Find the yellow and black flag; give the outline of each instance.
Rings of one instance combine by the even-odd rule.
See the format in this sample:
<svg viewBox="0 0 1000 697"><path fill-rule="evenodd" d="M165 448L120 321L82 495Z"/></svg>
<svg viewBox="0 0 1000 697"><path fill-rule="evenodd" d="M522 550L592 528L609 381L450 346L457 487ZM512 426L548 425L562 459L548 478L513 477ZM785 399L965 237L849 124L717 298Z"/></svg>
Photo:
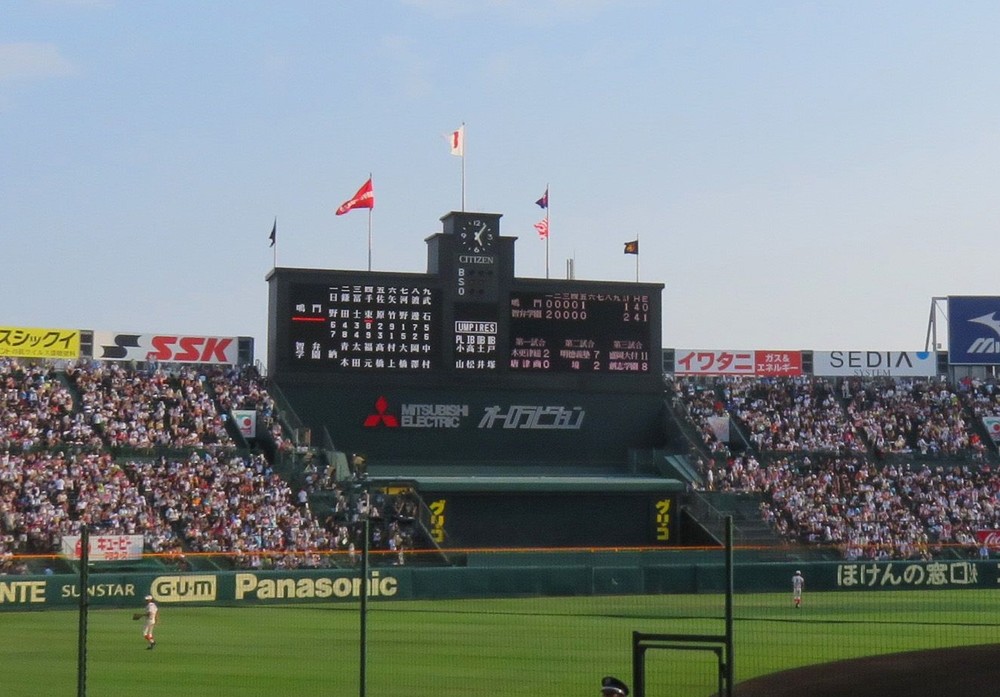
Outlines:
<svg viewBox="0 0 1000 697"><path fill-rule="evenodd" d="M639 251L639 243L638 239L624 243L624 254L629 254L638 255Z"/></svg>

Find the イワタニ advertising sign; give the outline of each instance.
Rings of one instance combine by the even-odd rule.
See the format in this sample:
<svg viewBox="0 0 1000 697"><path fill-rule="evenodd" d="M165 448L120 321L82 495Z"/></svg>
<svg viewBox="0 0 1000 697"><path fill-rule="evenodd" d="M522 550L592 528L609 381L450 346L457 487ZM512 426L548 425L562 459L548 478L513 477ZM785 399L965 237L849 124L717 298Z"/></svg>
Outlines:
<svg viewBox="0 0 1000 697"><path fill-rule="evenodd" d="M754 352L755 374L759 376L799 376L803 375L802 355L801 351L789 351L759 350Z"/></svg>
<svg viewBox="0 0 1000 697"><path fill-rule="evenodd" d="M764 376L799 376L803 374L801 351L759 350L708 350L676 349L674 361L674 374L693 376L729 375Z"/></svg>
<svg viewBox="0 0 1000 697"><path fill-rule="evenodd" d="M1000 364L1000 297L990 296L949 296L948 303L949 363L955 365L993 365Z"/></svg>
<svg viewBox="0 0 1000 697"><path fill-rule="evenodd" d="M209 364L236 364L238 360L239 337L227 337L198 335L117 333L112 332L94 331L94 358L98 360L156 361L163 362Z"/></svg>
<svg viewBox="0 0 1000 697"><path fill-rule="evenodd" d="M136 560L141 559L143 548L143 535L92 535L89 539L89 547L88 554L90 561L107 561ZM63 556L73 559L80 559L82 550L81 537L77 535L62 536L61 545L61 552Z"/></svg>
<svg viewBox="0 0 1000 697"><path fill-rule="evenodd" d="M755 361L754 350L706 350L678 349L675 351L674 370L675 375L755 375Z"/></svg>

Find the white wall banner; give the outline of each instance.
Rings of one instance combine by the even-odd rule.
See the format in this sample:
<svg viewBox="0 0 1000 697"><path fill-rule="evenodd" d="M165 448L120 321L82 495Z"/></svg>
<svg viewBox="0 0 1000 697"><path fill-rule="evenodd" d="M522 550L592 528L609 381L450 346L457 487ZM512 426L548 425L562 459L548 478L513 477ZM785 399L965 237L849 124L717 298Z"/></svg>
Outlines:
<svg viewBox="0 0 1000 697"><path fill-rule="evenodd" d="M98 360L109 360L150 361L207 364L237 364L239 337L226 337L197 335L116 333L117 332L93 331L93 357Z"/></svg>
<svg viewBox="0 0 1000 697"><path fill-rule="evenodd" d="M141 558L143 549L143 535L90 535L89 540L89 561L100 561L137 560ZM61 555L73 559L79 559L82 551L81 539L80 535L68 535L61 538Z"/></svg>
<svg viewBox="0 0 1000 697"><path fill-rule="evenodd" d="M246 438L252 438L256 437L256 420L257 414L255 410L232 410L232 414L236 425L242 435Z"/></svg>
<svg viewBox="0 0 1000 697"><path fill-rule="evenodd" d="M707 417L707 421L714 435L719 442L726 443L730 442L730 417L727 415L715 415Z"/></svg>
<svg viewBox="0 0 1000 697"><path fill-rule="evenodd" d="M993 442L1000 443L1000 416L984 416L982 419L983 424L987 432L990 436Z"/></svg>

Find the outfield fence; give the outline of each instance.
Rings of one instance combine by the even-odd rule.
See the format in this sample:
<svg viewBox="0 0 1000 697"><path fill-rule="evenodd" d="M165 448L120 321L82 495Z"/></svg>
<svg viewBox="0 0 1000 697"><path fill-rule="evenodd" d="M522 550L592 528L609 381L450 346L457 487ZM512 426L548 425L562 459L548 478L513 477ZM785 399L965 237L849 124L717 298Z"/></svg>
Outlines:
<svg viewBox="0 0 1000 697"><path fill-rule="evenodd" d="M525 682L548 694L596 694L596 681L604 674L631 676L631 634L723 634L725 576L721 550L629 549L457 550L449 567L408 552L401 565L397 555L372 554L366 584L357 561L345 556L316 555L320 568L257 568L267 563L227 554L185 558L148 556L139 562L92 564L87 585L91 609L89 694L97 697L127 694L124 687L113 684L117 660L140 673L149 667L130 654L141 647L133 635L121 636L124 615L142 607L142 597L151 593L161 607L163 639L156 650L190 663L194 676L183 694L225 697L216 674L234 654L249 664L245 675L230 676L239 688L233 695L358 694L362 653L360 613L365 590L367 631L364 647L369 695L522 695ZM1000 586L1000 565L996 559L963 558L958 550L940 560L872 561L824 560L802 551L741 548L735 552L733 615L735 677L738 681L792 667L881 653L1000 642L996 607ZM0 635L19 639L0 644L0 674L13 681L21 672L19 660L44 671L45 653L76 630L73 612L24 612L76 609L81 591L77 574L62 572L0 576ZM717 662L710 653L678 650L651 653L647 658L646 695L706 697L717 689ZM807 580L801 609L792 605L791 576L800 570ZM266 691L272 672L295 688L281 692ZM74 694L44 690L29 681L19 695ZM330 643L318 658L307 644L318 639ZM144 684L136 683L148 694L179 694ZM288 555L274 554L275 564L287 564ZM304 665L289 656L304 651Z"/></svg>

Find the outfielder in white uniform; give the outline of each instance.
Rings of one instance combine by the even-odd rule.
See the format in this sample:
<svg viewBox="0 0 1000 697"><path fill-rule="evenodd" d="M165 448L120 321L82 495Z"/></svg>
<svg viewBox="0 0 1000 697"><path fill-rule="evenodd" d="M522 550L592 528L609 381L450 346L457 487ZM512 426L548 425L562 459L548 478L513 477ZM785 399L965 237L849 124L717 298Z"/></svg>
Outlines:
<svg viewBox="0 0 1000 697"><path fill-rule="evenodd" d="M154 628L157 622L158 608L150 594L144 597L146 602L145 619L145 623L143 631L143 636L148 643L147 650L152 650L156 644L154 637Z"/></svg>
<svg viewBox="0 0 1000 697"><path fill-rule="evenodd" d="M804 578L798 569L792 577L793 593L793 603L795 608L801 608L802 593L804 586Z"/></svg>

